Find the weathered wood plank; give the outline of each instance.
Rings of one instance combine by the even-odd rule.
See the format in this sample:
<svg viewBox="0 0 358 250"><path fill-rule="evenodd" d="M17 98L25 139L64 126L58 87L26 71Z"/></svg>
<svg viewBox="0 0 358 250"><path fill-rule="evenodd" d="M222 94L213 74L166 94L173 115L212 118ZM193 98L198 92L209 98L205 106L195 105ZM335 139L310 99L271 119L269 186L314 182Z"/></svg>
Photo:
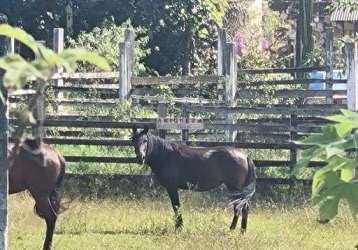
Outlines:
<svg viewBox="0 0 358 250"><path fill-rule="evenodd" d="M295 143L255 143L235 142L229 142L209 141L188 141L188 145L203 147L224 146L230 146L240 148L264 149L284 149L288 150L290 149L299 147L300 146L293 144Z"/></svg>
<svg viewBox="0 0 358 250"><path fill-rule="evenodd" d="M132 79L132 85L135 86L141 86L162 85L204 85L217 84L220 82L224 82L224 77L220 76L210 75L203 75L201 76L171 76L149 77L137 77L133 76Z"/></svg>
<svg viewBox="0 0 358 250"><path fill-rule="evenodd" d="M233 130L241 132L244 131L249 131L259 133L276 132L301 132L305 133L316 132L320 132L320 124L315 125L313 124L305 124L294 126L294 127L287 124L273 123L259 123L242 121L240 120L235 123L214 123L210 121L186 123L165 122L159 123L156 121L128 122L119 122L108 120L101 120L97 119L93 120L71 120L70 117L67 119L60 119L56 120L48 119L44 119L44 127L65 127L88 128L116 128L129 129L136 125L139 128L147 127L153 129L158 129L164 130L175 129L180 130L185 129L204 130ZM11 124L16 125L17 121L15 118L10 119Z"/></svg>
<svg viewBox="0 0 358 250"><path fill-rule="evenodd" d="M67 155L69 156L64 156L67 162L77 162L98 163L120 163L129 164L138 163L138 162L137 158L133 157L121 157L99 156L71 156ZM259 168L272 167L289 167L290 161L276 161L272 160L270 161L258 160L254 160L255 165ZM310 162L309 167L313 168L320 167L324 166L327 163L322 162L318 162L312 161L314 162Z"/></svg>
<svg viewBox="0 0 358 250"><path fill-rule="evenodd" d="M91 138L57 138L45 137L47 138L43 138L44 142L48 144L52 144L73 145L91 145L110 146L132 146L132 142L129 140L110 139L106 138L95 139Z"/></svg>
<svg viewBox="0 0 358 250"><path fill-rule="evenodd" d="M314 81L315 83L320 82L320 83L324 83L327 81L324 79L282 79L278 80L252 80L242 81L238 81L238 87L247 86L252 86L271 85L295 85L306 84L310 83ZM336 84L346 84L348 80L337 80L333 79L332 82Z"/></svg>
<svg viewBox="0 0 358 250"><path fill-rule="evenodd" d="M138 163L138 162L137 158L133 157L119 157L99 156L71 156L65 155L64 157L67 162L79 162L98 163Z"/></svg>
<svg viewBox="0 0 358 250"><path fill-rule="evenodd" d="M97 104L104 105L114 105L118 103L120 101L111 99L108 100L104 99L62 99L60 100L55 100L52 102L50 103L55 103L69 105L99 105Z"/></svg>
<svg viewBox="0 0 358 250"><path fill-rule="evenodd" d="M347 58L348 80L347 89L347 105L350 110L357 111L358 109L358 42L354 43L347 43L346 42L345 47Z"/></svg>
<svg viewBox="0 0 358 250"><path fill-rule="evenodd" d="M296 89L281 89L268 91L255 89L256 90L240 89L237 94L237 98L249 98L256 97L260 95L270 94L271 96L280 97L324 97L336 95L346 95L346 90L318 90Z"/></svg>
<svg viewBox="0 0 358 250"><path fill-rule="evenodd" d="M66 73L58 73L53 75L52 80L64 79L65 80L81 80L100 79L117 79L119 76L119 71L115 71L113 72L86 72Z"/></svg>
<svg viewBox="0 0 358 250"><path fill-rule="evenodd" d="M45 119L44 122L44 126L49 127L68 127L89 128L132 128L135 124L138 128L142 128L147 127L153 129L155 128L155 123L151 122L125 122L103 121L92 121L86 120L88 121L74 120L51 120ZM14 119L10 119L11 123L16 125L17 121Z"/></svg>
<svg viewBox="0 0 358 250"><path fill-rule="evenodd" d="M118 84L79 84L71 83L67 83L61 86L53 86L54 89L59 90L79 91L84 90L82 91L95 90L107 90L118 91L119 87L118 88Z"/></svg>
<svg viewBox="0 0 358 250"><path fill-rule="evenodd" d="M259 74L278 73L289 73L306 72L310 72L314 70L323 71L325 71L326 70L328 66L323 66L319 67L309 67L289 68L281 68L283 69L275 68L268 68L248 69L242 69L238 70L238 74L244 74L242 73L251 74Z"/></svg>
<svg viewBox="0 0 358 250"><path fill-rule="evenodd" d="M131 95L131 97L132 99L141 100L149 102L157 102L172 103L170 102L179 103L206 104L222 104L226 103L224 101L220 101L208 99L196 98L184 97L186 98L176 98L176 97L165 100L163 97L151 96L145 96L135 95Z"/></svg>
<svg viewBox="0 0 358 250"><path fill-rule="evenodd" d="M337 105L339 104L331 105L322 104L312 105L300 105L295 107L286 105L287 106L281 105L264 105L251 107L245 106L230 107L222 106L205 106L189 105L188 110L192 112L199 112L228 113L239 113L248 114L246 113L255 114L276 114L287 115L291 114L304 115L326 115L332 112L336 112L341 109L346 107L346 105Z"/></svg>
<svg viewBox="0 0 358 250"><path fill-rule="evenodd" d="M20 96L35 95L37 93L36 90L28 89L26 90L21 90L11 91L8 93L9 97L14 96Z"/></svg>

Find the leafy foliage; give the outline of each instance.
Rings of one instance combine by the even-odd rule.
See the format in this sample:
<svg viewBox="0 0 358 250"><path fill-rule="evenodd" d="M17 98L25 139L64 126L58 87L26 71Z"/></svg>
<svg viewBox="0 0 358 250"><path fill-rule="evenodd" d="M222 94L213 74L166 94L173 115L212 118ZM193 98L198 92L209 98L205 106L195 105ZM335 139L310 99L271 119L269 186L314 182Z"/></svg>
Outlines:
<svg viewBox="0 0 358 250"><path fill-rule="evenodd" d="M93 64L102 69L109 71L110 67L105 59L95 53L87 51L83 49L66 49L62 52L58 54L35 41L33 37L22 30L18 28L15 28L6 24L2 24L0 27L0 36L4 36L13 38L24 44L33 51L36 56L36 60L30 61L26 60L18 54L9 54L0 58L0 69L4 70L5 74L1 82L0 81L1 86L11 91L12 90L21 88L30 81L34 81L34 87L37 93L31 100L28 108L24 111L19 113L19 117L22 124L16 128L15 136L18 140L15 146L15 150L19 144L19 139L23 136L27 123L34 120L31 113L39 96L43 95L48 81L54 74L57 68L62 68L67 72L73 72L77 67L77 61L83 61ZM3 94L0 92L2 99L4 99Z"/></svg>
<svg viewBox="0 0 358 250"><path fill-rule="evenodd" d="M69 43L70 47L82 47L89 51L95 52L107 59L112 68L118 68L118 52L119 48L118 43L124 40L124 34L125 28L129 28L131 26L130 22L126 22L121 25L116 25L113 19L105 20L105 21L97 27L93 28L93 30L88 32L83 31L74 39L69 39ZM141 75L146 71L145 66L143 63L143 59L149 54L150 50L146 48L148 41L147 31L143 28L138 27L134 29L135 36L136 38L134 52L134 75ZM85 70L91 71L92 67L85 66Z"/></svg>
<svg viewBox="0 0 358 250"><path fill-rule="evenodd" d="M317 135L312 135L297 143L308 146L302 153L301 158L298 163L295 170L307 166L311 160L318 160L325 161L327 165L316 171L313 177L312 190L312 198L314 203L320 205L319 213L320 221L325 222L337 216L339 200L345 199L349 205L354 218L358 212L358 183L355 177L355 171L358 167L358 159L356 153L348 153L358 148L358 114L354 112L346 110L341 110L341 114L333 115L327 117L328 120L335 123L322 127L322 133Z"/></svg>
<svg viewBox="0 0 358 250"><path fill-rule="evenodd" d="M228 0L189 0L175 1L147 0L129 1L125 0L93 1L72 0L73 6L73 22L74 38L78 36L82 30L90 30L102 23L104 19L113 16L117 25L122 23L126 20L131 20L134 27L143 27L150 32L148 46L152 52L145 62L147 67L161 74L180 73L184 64L196 57L201 58L207 49L215 47L213 24L220 23L228 4ZM65 0L1 0L1 8L9 18L9 22L15 25L24 27L24 29L35 35L36 39L51 42L52 27L66 27L66 16L65 7L69 1ZM189 48L194 42L197 49Z"/></svg>
<svg viewBox="0 0 358 250"><path fill-rule="evenodd" d="M349 9L347 10L353 11L357 11L358 9L358 2L355 0L334 0L336 1L332 1L331 8L334 10L340 8Z"/></svg>
<svg viewBox="0 0 358 250"><path fill-rule="evenodd" d="M32 36L19 28L15 28L6 24L4 24L0 26L0 35L14 38L24 44L32 50L38 58L29 62L17 54L10 54L0 58L0 68L5 69L4 82L4 86L9 89L16 89L20 88L30 80L40 80L41 82L45 82L54 74L56 67L63 67L68 72L73 72L76 68L78 61L85 61L105 70L111 69L105 59L92 52L89 52L83 49L67 49L57 55L55 52L36 42Z"/></svg>

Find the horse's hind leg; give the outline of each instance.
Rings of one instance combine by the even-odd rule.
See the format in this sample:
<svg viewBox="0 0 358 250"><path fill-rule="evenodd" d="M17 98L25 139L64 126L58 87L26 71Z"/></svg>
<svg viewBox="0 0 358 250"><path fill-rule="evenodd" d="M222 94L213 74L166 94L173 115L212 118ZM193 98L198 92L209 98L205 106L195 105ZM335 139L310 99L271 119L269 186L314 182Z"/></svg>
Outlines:
<svg viewBox="0 0 358 250"><path fill-rule="evenodd" d="M232 222L230 228L230 230L234 230L236 228L240 214L241 213L239 205L237 202L237 193L241 192L238 190L240 190L236 185L232 185L226 184L227 187L229 192L228 195L230 200L233 205L234 214Z"/></svg>
<svg viewBox="0 0 358 250"><path fill-rule="evenodd" d="M43 247L43 250L50 250L51 248L52 240L56 222L57 218L57 216L51 203L49 196L46 196L36 197L34 195L36 203L35 208L36 212L41 218L45 219L46 225L46 235Z"/></svg>
<svg viewBox="0 0 358 250"><path fill-rule="evenodd" d="M230 230L234 230L236 228L239 217L239 211L236 210L238 209L236 203L234 206L234 215L230 228Z"/></svg>
<svg viewBox="0 0 358 250"><path fill-rule="evenodd" d="M248 215L249 211L249 206L247 203L243 206L242 210L242 214L241 229L241 233L245 233L247 228Z"/></svg>

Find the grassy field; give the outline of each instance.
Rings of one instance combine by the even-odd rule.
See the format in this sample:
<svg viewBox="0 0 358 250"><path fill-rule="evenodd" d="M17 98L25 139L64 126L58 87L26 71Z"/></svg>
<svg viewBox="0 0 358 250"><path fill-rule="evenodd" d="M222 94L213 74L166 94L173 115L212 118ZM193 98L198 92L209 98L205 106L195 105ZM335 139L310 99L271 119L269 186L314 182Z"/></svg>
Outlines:
<svg viewBox="0 0 358 250"><path fill-rule="evenodd" d="M294 207L288 207L272 204L255 204L250 214L248 232L241 236L238 230L232 232L227 229L232 215L231 209L227 208L224 202L212 202L199 194L185 193L182 196L184 222L185 224L183 231L176 232L173 226L171 206L166 198L126 198L95 200L84 200L72 202L70 209L60 216L54 238L54 249L76 250L81 249L206 249L353 249L358 242L358 225L354 223L344 209L337 219L326 225L320 225L315 221L317 210L306 204ZM25 250L39 249L43 241L44 223L33 214L33 201L27 194L11 196L10 203L10 249L18 250L27 249Z"/></svg>

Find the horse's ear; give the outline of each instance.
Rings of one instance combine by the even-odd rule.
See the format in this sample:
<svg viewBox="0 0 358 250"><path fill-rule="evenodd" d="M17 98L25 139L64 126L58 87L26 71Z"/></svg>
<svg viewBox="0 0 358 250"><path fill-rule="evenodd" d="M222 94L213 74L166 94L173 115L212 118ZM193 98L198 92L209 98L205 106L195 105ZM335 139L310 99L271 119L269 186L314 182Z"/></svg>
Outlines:
<svg viewBox="0 0 358 250"><path fill-rule="evenodd" d="M148 126L147 128L146 126L142 132L143 134L147 134L149 130Z"/></svg>
<svg viewBox="0 0 358 250"><path fill-rule="evenodd" d="M137 132L137 127L135 126L134 127L133 125L132 132L134 136Z"/></svg>

